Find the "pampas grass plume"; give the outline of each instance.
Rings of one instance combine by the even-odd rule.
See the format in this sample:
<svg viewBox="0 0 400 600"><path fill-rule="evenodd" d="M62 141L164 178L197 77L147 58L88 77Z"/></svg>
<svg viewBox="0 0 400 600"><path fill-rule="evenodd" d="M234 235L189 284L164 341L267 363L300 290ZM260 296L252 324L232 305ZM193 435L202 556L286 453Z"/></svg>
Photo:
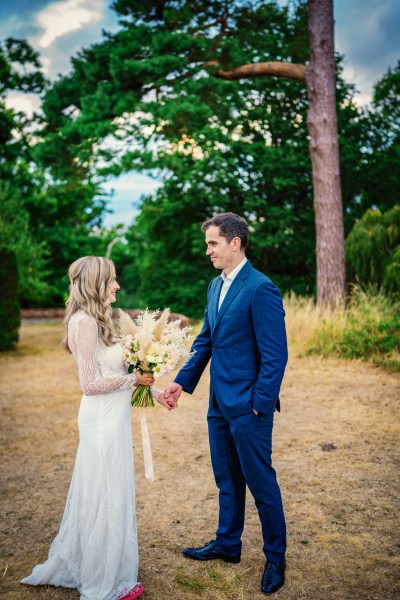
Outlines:
<svg viewBox="0 0 400 600"><path fill-rule="evenodd" d="M136 332L136 326L134 322L128 314L120 309L118 309L118 313L119 327L121 334L124 337L128 335L134 335Z"/></svg>

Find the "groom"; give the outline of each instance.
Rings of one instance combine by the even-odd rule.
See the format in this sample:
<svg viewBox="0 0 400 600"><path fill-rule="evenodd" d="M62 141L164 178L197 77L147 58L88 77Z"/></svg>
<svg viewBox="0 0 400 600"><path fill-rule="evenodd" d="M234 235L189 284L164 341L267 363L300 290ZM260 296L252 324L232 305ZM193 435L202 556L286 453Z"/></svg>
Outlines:
<svg viewBox="0 0 400 600"><path fill-rule="evenodd" d="M246 258L245 251L248 239L248 225L243 218L233 213L220 213L201 225L206 237L207 253L215 268L223 270L221 275L212 280L208 289L208 303L205 311L203 328L193 344L194 355L178 374L175 380L164 392L165 399L172 396L177 400L182 390L192 394L210 358L210 396L208 414L209 439L212 463L216 483L219 490L219 521L215 539L200 548L187 548L182 551L186 557L197 560L221 559L226 562L239 563L241 555L241 538L244 522L246 483L254 498L261 523L264 543L263 550L267 560L261 583L262 593L272 594L284 584L286 537L285 522L280 491L271 460L274 410L280 410L279 391L287 360L287 347L283 307L279 291L269 278L253 268Z"/></svg>

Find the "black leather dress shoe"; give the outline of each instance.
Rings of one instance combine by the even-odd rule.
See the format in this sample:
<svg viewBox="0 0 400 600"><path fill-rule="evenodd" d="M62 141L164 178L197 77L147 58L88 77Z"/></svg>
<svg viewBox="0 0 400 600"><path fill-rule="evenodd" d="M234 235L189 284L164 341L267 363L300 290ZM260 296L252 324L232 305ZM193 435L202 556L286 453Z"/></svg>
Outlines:
<svg viewBox="0 0 400 600"><path fill-rule="evenodd" d="M239 563L241 558L240 554L228 554L216 548L214 539L208 543L202 547L198 548L186 548L182 551L185 556L192 559L205 561L209 560L220 559L226 562L233 563Z"/></svg>
<svg viewBox="0 0 400 600"><path fill-rule="evenodd" d="M262 578L261 585L261 591L266 594L272 594L282 587L285 581L285 571L286 565L285 560L279 562L267 561Z"/></svg>

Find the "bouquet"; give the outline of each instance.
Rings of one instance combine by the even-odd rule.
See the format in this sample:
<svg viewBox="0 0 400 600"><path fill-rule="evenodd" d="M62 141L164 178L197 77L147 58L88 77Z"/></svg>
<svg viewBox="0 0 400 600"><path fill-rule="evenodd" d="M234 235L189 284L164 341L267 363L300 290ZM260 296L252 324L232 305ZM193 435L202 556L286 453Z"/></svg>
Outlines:
<svg viewBox="0 0 400 600"><path fill-rule="evenodd" d="M151 313L147 308L134 322L128 314L120 310L120 327L124 345L124 359L130 373L137 370L142 374L146 372L152 373L155 378L170 372L181 362L186 362L192 354L188 348L193 337L191 333L193 327L180 328L180 320L169 322L170 311L167 307L157 320L158 313ZM153 394L150 386L138 385L133 393L131 402L132 406L143 407L154 406Z"/></svg>

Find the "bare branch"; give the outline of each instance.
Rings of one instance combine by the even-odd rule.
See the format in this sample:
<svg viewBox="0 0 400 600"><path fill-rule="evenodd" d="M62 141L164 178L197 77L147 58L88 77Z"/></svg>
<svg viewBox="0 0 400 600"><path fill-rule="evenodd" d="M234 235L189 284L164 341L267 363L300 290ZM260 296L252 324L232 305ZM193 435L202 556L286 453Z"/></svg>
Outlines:
<svg viewBox="0 0 400 600"><path fill-rule="evenodd" d="M234 80L265 76L273 76L284 77L304 82L306 82L307 66L299 64L286 62L279 62L265 62L242 65L233 69L225 70L220 69L213 73L214 76L220 78L228 80ZM219 65L218 61L211 60L204 63L204 68L211 67Z"/></svg>

